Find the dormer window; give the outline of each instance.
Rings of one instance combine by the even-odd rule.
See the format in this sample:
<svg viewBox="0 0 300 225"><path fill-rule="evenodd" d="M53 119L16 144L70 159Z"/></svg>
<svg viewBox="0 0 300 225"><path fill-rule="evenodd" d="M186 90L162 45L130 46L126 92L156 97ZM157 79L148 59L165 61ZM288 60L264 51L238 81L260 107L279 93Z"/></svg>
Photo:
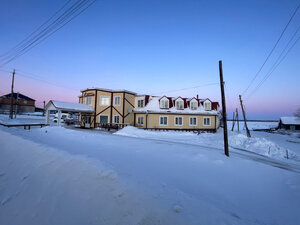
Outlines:
<svg viewBox="0 0 300 225"><path fill-rule="evenodd" d="M142 99L140 100L138 100L138 106L139 108L144 107L144 100Z"/></svg>
<svg viewBox="0 0 300 225"><path fill-rule="evenodd" d="M160 108L169 108L169 100L166 98L164 98L160 100Z"/></svg>
<svg viewBox="0 0 300 225"><path fill-rule="evenodd" d="M207 101L208 102L204 102L204 109L207 110L211 110L211 102Z"/></svg>
<svg viewBox="0 0 300 225"><path fill-rule="evenodd" d="M184 109L184 101L180 99L177 99L175 105L176 105L176 109L180 110Z"/></svg>
<svg viewBox="0 0 300 225"><path fill-rule="evenodd" d="M196 110L198 107L198 103L195 99L191 101L190 102L190 109L192 110Z"/></svg>

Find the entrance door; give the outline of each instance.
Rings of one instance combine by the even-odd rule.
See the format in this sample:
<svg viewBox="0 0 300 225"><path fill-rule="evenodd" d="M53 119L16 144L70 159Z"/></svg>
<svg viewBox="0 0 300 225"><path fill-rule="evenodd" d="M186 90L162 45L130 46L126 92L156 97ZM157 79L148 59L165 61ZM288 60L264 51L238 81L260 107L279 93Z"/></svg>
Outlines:
<svg viewBox="0 0 300 225"><path fill-rule="evenodd" d="M108 122L108 116L106 115L100 115L100 122L99 120L100 124L107 124Z"/></svg>
<svg viewBox="0 0 300 225"><path fill-rule="evenodd" d="M90 116L86 116L85 121L85 128L90 128L91 118Z"/></svg>

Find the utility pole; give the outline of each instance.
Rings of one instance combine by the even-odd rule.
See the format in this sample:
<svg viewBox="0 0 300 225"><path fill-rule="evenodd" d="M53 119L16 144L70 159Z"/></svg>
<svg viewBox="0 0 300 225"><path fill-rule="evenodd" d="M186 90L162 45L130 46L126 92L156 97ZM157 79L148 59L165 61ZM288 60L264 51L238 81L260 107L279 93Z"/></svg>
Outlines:
<svg viewBox="0 0 300 225"><path fill-rule="evenodd" d="M18 112L19 98L19 92L17 92L16 106L15 109L15 119Z"/></svg>
<svg viewBox="0 0 300 225"><path fill-rule="evenodd" d="M13 95L14 81L15 71L14 69L12 76L11 92L11 96L10 109L10 114L9 118L12 119L13 119Z"/></svg>
<svg viewBox="0 0 300 225"><path fill-rule="evenodd" d="M231 131L235 130L234 129L235 121L235 112L233 112L233 118L232 123L232 127Z"/></svg>
<svg viewBox="0 0 300 225"><path fill-rule="evenodd" d="M43 110L43 117L45 114L45 101L43 101L43 107L44 105Z"/></svg>
<svg viewBox="0 0 300 225"><path fill-rule="evenodd" d="M244 122L247 134L248 137L251 137L250 132L247 126L246 118L244 108L241 97L241 95L239 95L240 102L243 115L244 119Z"/></svg>
<svg viewBox="0 0 300 225"><path fill-rule="evenodd" d="M238 112L238 108L236 108L236 119L238 130L239 133L239 123Z"/></svg>
<svg viewBox="0 0 300 225"><path fill-rule="evenodd" d="M228 158L229 157L228 142L227 124L226 109L225 96L224 89L223 72L222 66L222 62L220 59L219 63L220 81L221 90L222 104L222 110L224 126L223 131L224 129L224 146L225 154Z"/></svg>

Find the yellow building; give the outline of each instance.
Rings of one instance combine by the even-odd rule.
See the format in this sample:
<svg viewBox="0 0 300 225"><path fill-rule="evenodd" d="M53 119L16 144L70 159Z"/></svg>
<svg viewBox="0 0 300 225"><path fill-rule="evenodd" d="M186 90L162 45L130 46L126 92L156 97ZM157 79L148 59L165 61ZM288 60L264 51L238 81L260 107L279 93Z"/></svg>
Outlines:
<svg viewBox="0 0 300 225"><path fill-rule="evenodd" d="M133 92L125 90L112 90L100 88L94 88L82 90L82 94L79 98L79 102L85 104L89 105L95 109L94 115L81 115L81 124L86 127L101 127L109 125L130 125L146 129L180 130L190 130L215 132L219 127L220 123L219 116L219 106L218 102L213 102L209 99L200 99L198 97L189 98L161 96L138 95Z"/></svg>

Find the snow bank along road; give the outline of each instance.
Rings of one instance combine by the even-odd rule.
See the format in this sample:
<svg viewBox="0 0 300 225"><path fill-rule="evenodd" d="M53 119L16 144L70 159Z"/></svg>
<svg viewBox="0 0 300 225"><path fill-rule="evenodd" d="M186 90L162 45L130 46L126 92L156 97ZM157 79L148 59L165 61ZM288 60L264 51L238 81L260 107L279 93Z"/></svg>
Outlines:
<svg viewBox="0 0 300 225"><path fill-rule="evenodd" d="M300 224L300 174L236 156L228 158L221 152L199 146L153 140L148 140L102 133L51 127L27 131L16 128L6 128L0 127L0 224L10 225L27 224L154 224L293 224Z"/></svg>

